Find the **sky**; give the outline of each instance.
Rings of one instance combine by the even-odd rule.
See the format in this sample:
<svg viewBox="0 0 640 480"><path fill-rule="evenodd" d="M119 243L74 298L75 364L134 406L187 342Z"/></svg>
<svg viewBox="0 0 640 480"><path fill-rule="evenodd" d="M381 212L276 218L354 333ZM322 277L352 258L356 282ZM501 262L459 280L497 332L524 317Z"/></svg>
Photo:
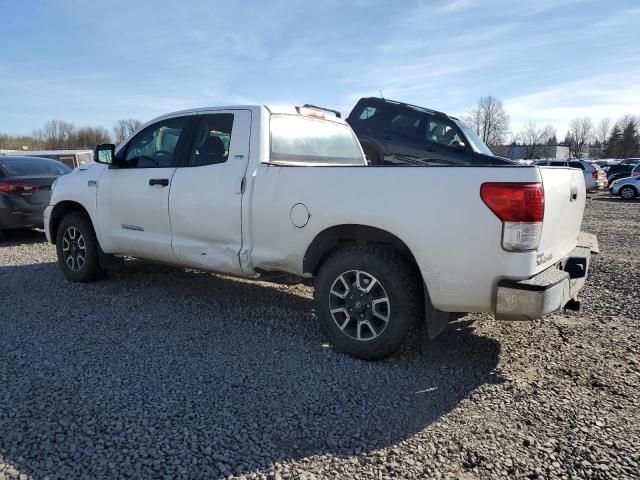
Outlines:
<svg viewBox="0 0 640 480"><path fill-rule="evenodd" d="M359 98L378 95L458 115L471 109L481 96L492 95L502 100L511 118L511 131L516 134L529 120L541 127L551 123L562 137L571 118L588 115L596 121L605 115L614 118L626 113L640 115L640 0L313 0L220 1L216 0L98 0L0 0L0 133L29 134L50 119L64 119L78 126L103 126L110 128L118 119L135 118L145 121L163 113L194 107L248 104L316 104L338 109L346 116Z"/></svg>

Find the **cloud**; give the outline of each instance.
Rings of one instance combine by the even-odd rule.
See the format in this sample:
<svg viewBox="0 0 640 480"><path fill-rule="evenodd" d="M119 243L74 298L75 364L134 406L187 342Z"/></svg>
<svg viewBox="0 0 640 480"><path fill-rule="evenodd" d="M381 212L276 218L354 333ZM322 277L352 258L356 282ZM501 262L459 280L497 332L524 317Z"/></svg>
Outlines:
<svg viewBox="0 0 640 480"><path fill-rule="evenodd" d="M478 0L455 0L453 1L445 1L435 8L434 11L441 14L451 14L456 13L467 10L474 7L478 4Z"/></svg>
<svg viewBox="0 0 640 480"><path fill-rule="evenodd" d="M628 113L634 113L640 111L640 72L635 74L621 73L606 73L577 80L559 81L553 86L522 95L509 98L504 100L505 107L511 115L513 131L520 129L528 120L532 120L539 124L552 124L561 132L565 131L570 120L575 117L588 116L597 119L607 116L616 118Z"/></svg>

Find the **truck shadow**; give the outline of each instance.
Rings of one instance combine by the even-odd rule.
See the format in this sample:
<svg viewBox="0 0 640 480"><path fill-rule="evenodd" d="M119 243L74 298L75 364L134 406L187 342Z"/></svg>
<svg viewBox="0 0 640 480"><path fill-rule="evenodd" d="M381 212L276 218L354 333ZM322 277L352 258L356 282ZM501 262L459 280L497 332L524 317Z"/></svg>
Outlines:
<svg viewBox="0 0 640 480"><path fill-rule="evenodd" d="M0 406L0 457L16 471L36 478L123 477L147 478L159 476L213 478L268 470L277 461L325 454L348 456L390 446L414 436L445 415L480 388L503 381L496 373L500 351L498 341L475 334L470 321L456 321L433 343L426 340L423 332L413 336L398 355L379 363L360 362L322 347L320 333L313 320L311 289L243 281L198 272L129 261L104 281L87 285L71 284L63 280L54 263L0 268L0 282L9 298L25 298L21 290L29 286L37 295L0 316L0 379L4 396Z"/></svg>
<svg viewBox="0 0 640 480"><path fill-rule="evenodd" d="M594 197L593 200L601 202L620 203L624 204L627 203L632 204L637 203L635 204L640 203L640 198L630 199L624 199L618 196L597 196L599 197Z"/></svg>
<svg viewBox="0 0 640 480"><path fill-rule="evenodd" d="M14 246L24 244L42 243L46 241L44 230L38 229L17 229L15 230L9 230L3 231L3 237L0 241L0 249L10 246Z"/></svg>

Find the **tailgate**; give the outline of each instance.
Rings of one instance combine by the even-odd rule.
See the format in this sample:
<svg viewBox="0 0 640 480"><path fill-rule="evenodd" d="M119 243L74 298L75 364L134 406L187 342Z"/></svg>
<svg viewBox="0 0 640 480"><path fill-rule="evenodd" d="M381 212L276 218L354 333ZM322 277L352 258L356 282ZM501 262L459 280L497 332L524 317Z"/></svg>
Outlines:
<svg viewBox="0 0 640 480"><path fill-rule="evenodd" d="M586 197L586 192L583 172L579 169L560 167L539 167L543 183L545 205L542 232L537 257L537 272L541 271L565 257L576 247L582 221Z"/></svg>

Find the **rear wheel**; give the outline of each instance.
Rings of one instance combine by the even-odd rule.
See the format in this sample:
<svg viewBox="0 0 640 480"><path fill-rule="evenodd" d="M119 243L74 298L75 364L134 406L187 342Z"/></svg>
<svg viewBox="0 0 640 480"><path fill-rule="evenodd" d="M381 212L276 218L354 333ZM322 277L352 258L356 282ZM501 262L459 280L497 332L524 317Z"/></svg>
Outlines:
<svg viewBox="0 0 640 480"><path fill-rule="evenodd" d="M336 349L353 357L368 360L379 360L387 357L398 349L405 337L412 323L418 316L422 302L421 291L416 271L401 255L390 249L367 246L353 246L339 250L330 256L321 267L315 282L315 299L318 318L325 335Z"/></svg>
<svg viewBox="0 0 640 480"><path fill-rule="evenodd" d="M106 271L99 266L99 245L91 222L85 214L78 212L73 212L64 217L58 226L56 238L56 247L59 266L66 277L72 281L81 282L90 282L103 277Z"/></svg>
<svg viewBox="0 0 640 480"><path fill-rule="evenodd" d="M637 191L631 186L625 186L621 188L619 192L620 196L624 199L632 199L636 197L637 195Z"/></svg>
<svg viewBox="0 0 640 480"><path fill-rule="evenodd" d="M369 145L365 145L364 147L363 145L363 151L370 165L381 165L382 163L381 157L375 149Z"/></svg>

